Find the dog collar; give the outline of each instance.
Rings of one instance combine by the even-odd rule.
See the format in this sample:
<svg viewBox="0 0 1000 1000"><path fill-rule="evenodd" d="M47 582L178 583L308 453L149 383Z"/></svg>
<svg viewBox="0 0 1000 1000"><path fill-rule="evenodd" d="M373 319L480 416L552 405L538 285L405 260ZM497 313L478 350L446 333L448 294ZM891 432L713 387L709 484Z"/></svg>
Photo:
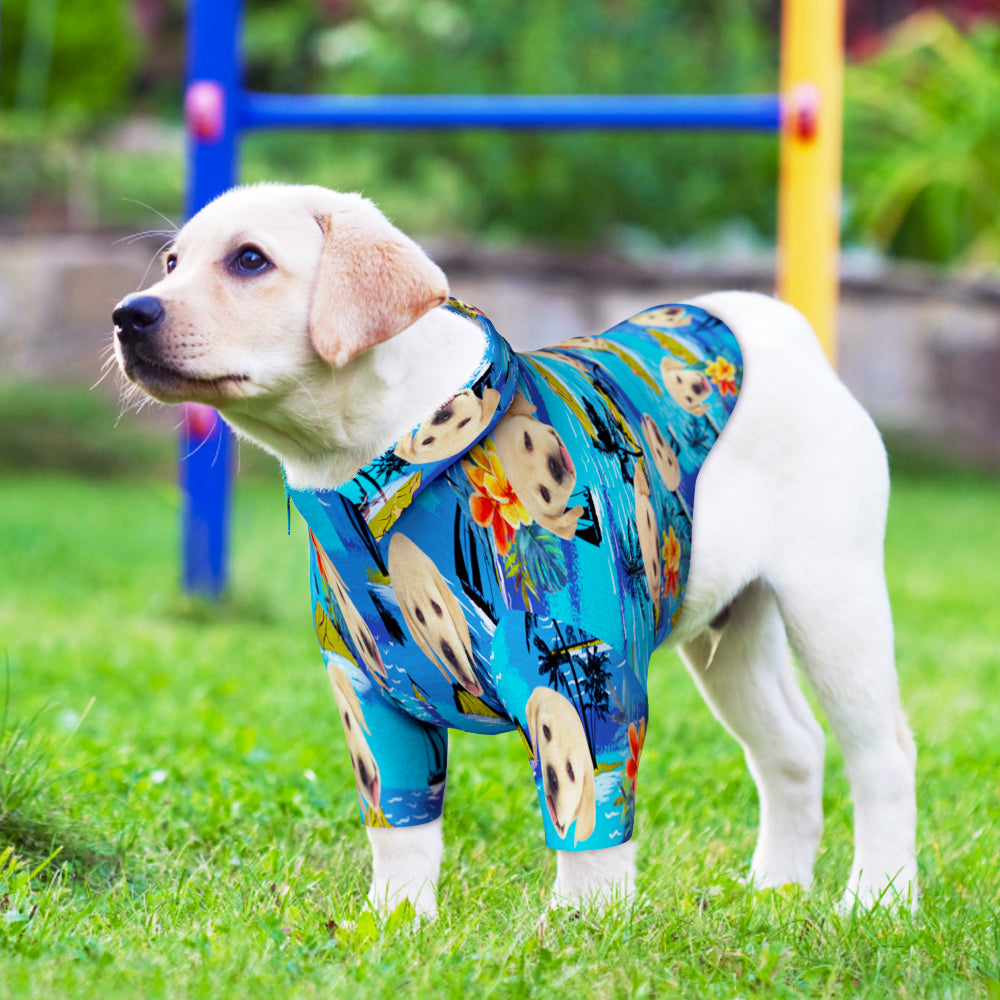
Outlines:
<svg viewBox="0 0 1000 1000"><path fill-rule="evenodd" d="M449 403L428 417L360 470L352 479L331 491L339 494L355 508L375 538L383 537L420 492L491 431L510 407L517 389L519 370L515 353L484 313L451 297L442 308L477 322L486 337L483 356L472 378ZM420 440L442 412L460 397L482 404L481 418L470 428L473 432L450 454L427 461L419 461Z"/></svg>

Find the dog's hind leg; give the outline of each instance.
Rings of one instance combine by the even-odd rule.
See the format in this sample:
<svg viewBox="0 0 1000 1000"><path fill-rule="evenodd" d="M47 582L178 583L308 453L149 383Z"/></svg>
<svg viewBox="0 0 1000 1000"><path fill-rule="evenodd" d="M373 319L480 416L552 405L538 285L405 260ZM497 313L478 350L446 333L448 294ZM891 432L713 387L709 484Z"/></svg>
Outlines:
<svg viewBox="0 0 1000 1000"><path fill-rule="evenodd" d="M790 638L841 747L854 805L855 854L843 908L900 902L915 907L917 894L915 838L916 818L915 785L916 748L901 707L894 662L892 621L880 553L842 545L838 557L809 565L798 559L788 578L775 580L777 596Z"/></svg>
<svg viewBox="0 0 1000 1000"><path fill-rule="evenodd" d="M722 627L708 630L680 646L680 653L713 714L742 745L749 769L757 785L760 807L760 827L751 867L751 879L757 887L774 887L791 882L809 886L822 829L823 734L797 684L783 624L772 591L758 581L747 587L735 600Z"/></svg>

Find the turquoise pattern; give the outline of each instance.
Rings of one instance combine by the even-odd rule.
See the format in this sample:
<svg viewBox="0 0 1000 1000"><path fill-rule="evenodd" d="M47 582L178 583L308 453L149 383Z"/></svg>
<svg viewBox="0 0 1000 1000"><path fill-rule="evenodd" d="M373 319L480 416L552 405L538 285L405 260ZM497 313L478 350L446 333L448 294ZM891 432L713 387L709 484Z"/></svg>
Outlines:
<svg viewBox="0 0 1000 1000"><path fill-rule="evenodd" d="M478 324L487 343L479 369L462 393L334 491L287 490L310 529L312 616L345 728L364 821L369 825L404 826L429 822L441 814L446 774L448 728L487 734L517 730L524 740L538 792L547 844L560 849L590 849L625 842L632 834L637 769L648 716L646 681L651 652L669 635L681 611L690 558L695 489L698 473L734 408L742 380L742 358L735 336L722 322L693 305L669 305L650 308L596 337L571 340L537 352L516 355L481 312L452 299L446 307Z"/></svg>

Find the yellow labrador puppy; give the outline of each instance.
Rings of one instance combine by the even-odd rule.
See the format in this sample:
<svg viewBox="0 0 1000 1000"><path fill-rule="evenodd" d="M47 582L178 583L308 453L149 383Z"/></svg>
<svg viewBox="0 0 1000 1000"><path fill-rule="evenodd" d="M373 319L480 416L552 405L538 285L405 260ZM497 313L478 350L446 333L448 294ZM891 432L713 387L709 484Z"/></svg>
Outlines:
<svg viewBox="0 0 1000 1000"><path fill-rule="evenodd" d="M430 558L403 533L397 531L390 541L388 557L389 575L407 627L421 651L434 663L449 680L454 680L475 696L481 696L483 692L472 665L473 655L472 642L463 610L443 577Z"/></svg>
<svg viewBox="0 0 1000 1000"><path fill-rule="evenodd" d="M406 461L416 464L427 463L443 459L463 452L477 440L488 425L500 401L500 394L494 388L486 388L480 398L470 389L465 389L458 393L419 427L411 437L407 437L396 446L395 453Z"/></svg>
<svg viewBox="0 0 1000 1000"><path fill-rule="evenodd" d="M515 492L530 515L545 528L562 538L572 538L584 508L578 506L568 509L566 505L576 483L576 473L566 447L553 427L543 423L534 417L535 408L521 393L517 393L505 417L497 426L494 437L497 454Z"/></svg>
<svg viewBox="0 0 1000 1000"><path fill-rule="evenodd" d="M326 669L342 721L356 782L360 795L371 810L378 810L380 803L380 776L378 767L364 734L369 732L357 694L343 670L332 664Z"/></svg>
<svg viewBox="0 0 1000 1000"><path fill-rule="evenodd" d="M560 837L565 838L572 824L574 829L574 845L587 840L594 831L596 820L594 769L585 732L576 707L563 695L549 688L537 687L527 701L526 714L532 746L537 748L538 761L549 815Z"/></svg>
<svg viewBox="0 0 1000 1000"><path fill-rule="evenodd" d="M670 637L714 713L741 744L760 796L760 829L749 872L755 885L810 884L822 827L823 734L795 679L793 647L841 746L854 800L854 858L844 898L847 904L916 900L914 745L900 704L882 554L888 491L887 459L877 431L828 364L806 322L792 308L764 296L726 291L693 302L724 322L740 341L745 373L738 406L699 474L687 598ZM452 400L477 369L485 344L476 324L445 308L448 280L422 250L362 197L319 188L272 185L232 190L202 210L182 229L165 255L165 275L151 287L124 299L114 311L116 357L127 379L162 402L201 401L217 407L232 426L281 458L291 487L335 488ZM433 913L442 844L440 820L422 826L368 830L374 861L372 900L390 906L402 895L415 896L420 912ZM635 876L635 840L619 846L558 852L555 897L575 903L632 890ZM661 373L668 392L697 415L709 390L692 371L667 365ZM565 484L574 474L553 442L561 489L547 486L553 517L574 531L576 510L566 510ZM524 428L545 434L545 426L523 413ZM458 631L453 650L461 660L462 632ZM668 486L673 473L656 462ZM642 522L641 482L636 517Z"/></svg>
<svg viewBox="0 0 1000 1000"><path fill-rule="evenodd" d="M660 549L655 516L653 511L649 483L641 463L636 463L634 478L635 518L643 565L647 582L654 602L658 602L660 597L661 571Z"/></svg>

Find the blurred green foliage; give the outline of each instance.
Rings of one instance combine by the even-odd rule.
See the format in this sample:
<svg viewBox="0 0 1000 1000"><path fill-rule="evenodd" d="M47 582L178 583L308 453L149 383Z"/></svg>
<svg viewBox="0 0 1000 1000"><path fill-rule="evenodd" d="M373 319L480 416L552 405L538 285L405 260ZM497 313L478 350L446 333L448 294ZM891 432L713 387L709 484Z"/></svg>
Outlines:
<svg viewBox="0 0 1000 1000"><path fill-rule="evenodd" d="M318 183L368 193L404 228L419 233L574 246L602 244L624 252L714 240L733 229L760 242L774 240L778 151L775 136L728 133L437 131L263 132L244 138L241 179ZM539 0L529 6L506 0L247 0L243 38L246 82L254 90L297 93L770 93L777 88L779 1L764 0ZM184 174L181 111L184 0L89 0L70 9L64 0L5 0L0 129L0 215L5 223L33 228L160 228L153 210L179 220ZM845 240L874 245L892 254L934 261L1000 261L1000 141L1000 27L985 22L963 36L938 14L924 13L903 23L878 58L846 70ZM120 129L121 116L140 112L160 123L160 138L138 142ZM22 72L24 57L46 53L32 33L50 40L50 73ZM157 25L137 36L140 7Z"/></svg>
<svg viewBox="0 0 1000 1000"><path fill-rule="evenodd" d="M128 112L130 99L130 86L140 54L126 4L119 0L87 0L70 4L56 0L4 0L2 7L3 21L0 37L0 63L4 70L0 78L0 107L25 111L49 109L94 116Z"/></svg>
<svg viewBox="0 0 1000 1000"><path fill-rule="evenodd" d="M349 14L323 26L316 4L296 3L302 19L297 35L278 28L279 12L263 2L251 3L246 38L249 86L270 90L354 93L709 93L774 91L777 80L777 37L772 0L613 0L537 0L531 6L491 0L364 1L351 7ZM478 234L575 244L614 238L617 227L635 227L646 232L650 242L671 243L716 229L735 214L746 217L756 230L770 237L774 224L776 152L773 136L676 133L529 133L470 131L466 132L331 136L305 154L307 162L323 149L313 180L338 170L337 160L360 142L375 153L371 183L364 183L401 221L429 197L451 201L450 228Z"/></svg>
<svg viewBox="0 0 1000 1000"><path fill-rule="evenodd" d="M893 254L939 262L1000 263L1000 24L982 22L964 35L939 13L928 9L903 23L879 58L848 71L847 136L844 178L853 200L854 226L870 240Z"/></svg>
<svg viewBox="0 0 1000 1000"><path fill-rule="evenodd" d="M540 0L528 6L507 0L285 0L248 0L244 40L247 83L253 89L293 92L370 93L501 93L773 92L777 78L776 0L578 0ZM773 234L777 151L773 135L582 133L471 132L259 134L245 141L243 180L280 179L365 189L408 229L578 245L621 236L663 245L715 230L737 214L767 240ZM122 196L138 198L171 216L180 212L178 183L168 184L143 152L114 152L119 137L101 124L110 99L95 102L90 120L67 119L53 80L49 114L42 127L13 119L0 128L0 154L13 168L0 182L3 215L9 218L31 212L47 221L38 201L62 192L90 218L113 225L138 223L136 208L122 204ZM120 107L128 107L140 69L134 67L133 81L118 84ZM174 77L158 81L179 102L180 65ZM20 52L16 29L4 44ZM147 77L142 82L147 103L152 85ZM113 45L129 45L118 32ZM176 153L169 166L180 172ZM110 146L110 157L95 152Z"/></svg>

